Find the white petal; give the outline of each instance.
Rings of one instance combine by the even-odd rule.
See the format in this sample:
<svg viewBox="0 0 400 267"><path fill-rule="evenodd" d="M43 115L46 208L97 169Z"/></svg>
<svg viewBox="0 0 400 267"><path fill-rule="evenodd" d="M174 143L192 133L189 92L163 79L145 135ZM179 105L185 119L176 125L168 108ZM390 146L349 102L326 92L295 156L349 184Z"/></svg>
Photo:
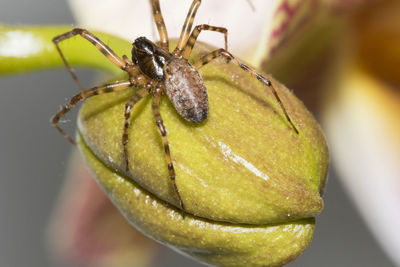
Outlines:
<svg viewBox="0 0 400 267"><path fill-rule="evenodd" d="M251 0L252 5L246 0L232 0L228 1L203 1L198 11L194 24L207 24L228 28L228 47L234 55L254 63L255 55L266 49L266 44L271 35L273 28L278 26L270 23L274 16L281 18L287 15L277 13L277 7L284 2L300 2L298 1L277 1ZM145 36L154 40L158 40L157 31L154 24L151 12L149 0L121 0L117 1L107 0L98 1L94 0L69 0L70 4L77 21L80 26L112 33L131 41L140 36ZM168 31L169 37L175 38L179 37L182 26L192 1L172 0L161 0L161 8ZM224 47L224 39L222 33L206 32L199 35L199 40L212 44L218 47Z"/></svg>
<svg viewBox="0 0 400 267"><path fill-rule="evenodd" d="M345 83L338 94L335 102L324 114L324 123L332 154L335 165L343 182L368 225L382 246L395 262L400 265L400 233L399 229L400 221L400 94L395 94L392 90L381 83L374 80L362 71L354 71L349 73Z"/></svg>

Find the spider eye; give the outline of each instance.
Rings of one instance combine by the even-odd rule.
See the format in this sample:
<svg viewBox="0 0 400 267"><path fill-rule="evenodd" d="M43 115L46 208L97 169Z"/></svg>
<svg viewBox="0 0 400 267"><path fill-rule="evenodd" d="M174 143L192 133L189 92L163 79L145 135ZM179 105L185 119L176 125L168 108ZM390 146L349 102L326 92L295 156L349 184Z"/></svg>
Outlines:
<svg viewBox="0 0 400 267"><path fill-rule="evenodd" d="M144 54L152 55L154 53L155 49L153 43L144 37L142 37L136 39L133 45L139 53Z"/></svg>

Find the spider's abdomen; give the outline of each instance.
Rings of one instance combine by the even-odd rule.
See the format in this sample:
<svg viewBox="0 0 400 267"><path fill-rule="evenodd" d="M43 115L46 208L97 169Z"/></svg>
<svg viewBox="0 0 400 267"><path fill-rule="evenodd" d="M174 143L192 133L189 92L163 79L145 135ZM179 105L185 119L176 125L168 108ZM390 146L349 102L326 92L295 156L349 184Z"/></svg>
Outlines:
<svg viewBox="0 0 400 267"><path fill-rule="evenodd" d="M193 123L200 123L206 119L208 115L209 106L208 105L208 97L205 85L199 73L196 68L189 64L187 60L180 58L171 58L164 67L165 84L166 94L173 104L175 108L182 117Z"/></svg>

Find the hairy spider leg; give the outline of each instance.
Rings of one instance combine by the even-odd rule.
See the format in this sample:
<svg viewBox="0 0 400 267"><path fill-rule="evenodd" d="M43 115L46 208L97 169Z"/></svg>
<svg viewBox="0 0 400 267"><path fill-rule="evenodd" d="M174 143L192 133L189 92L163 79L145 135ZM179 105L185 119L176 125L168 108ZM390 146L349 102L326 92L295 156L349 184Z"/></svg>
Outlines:
<svg viewBox="0 0 400 267"><path fill-rule="evenodd" d="M182 216L184 217L185 213L184 205L180 195L179 190L176 184L175 178L176 178L175 172L171 156L170 151L169 145L167 137L167 133L165 128L163 122L159 109L159 106L161 98L162 90L160 90L155 92L153 97L152 100L152 110L155 122L158 128L158 130L162 138L163 145L165 153L168 168L169 176L170 179L173 185L175 191L177 195L180 207L182 212Z"/></svg>
<svg viewBox="0 0 400 267"><path fill-rule="evenodd" d="M167 31L162 14L160 7L159 0L151 0L152 6L153 15L160 37L160 39L161 47L169 51L169 41Z"/></svg>
<svg viewBox="0 0 400 267"><path fill-rule="evenodd" d="M249 73L258 80L262 83L267 86L271 89L285 116L287 120L297 135L299 132L295 126L287 112L277 92L271 82L271 81L265 78L260 74L250 67L244 64L239 61L229 52L224 49L220 48L202 57L199 61L194 64L193 63L194 67L198 69L218 57L221 56L225 57L229 61L231 61L245 71Z"/></svg>
<svg viewBox="0 0 400 267"><path fill-rule="evenodd" d="M183 58L187 59L189 58L192 51L193 46L194 46L198 36L202 30L205 30L219 32L224 34L225 48L226 52L228 50L227 41L227 37L228 33L226 28L222 27L218 27L205 24L200 24L202 25L197 25L193 31L192 32L188 40L183 49Z"/></svg>
<svg viewBox="0 0 400 267"><path fill-rule="evenodd" d="M128 131L130 124L131 110L134 105L140 100L146 96L150 93L151 87L143 87L136 91L136 92L129 100L125 105L124 116L125 119L124 122L122 140L123 152L125 160L126 171L128 172L129 170L128 147L127 149L128 139Z"/></svg>
<svg viewBox="0 0 400 267"><path fill-rule="evenodd" d="M73 144L77 144L58 124L59 120L74 107L77 103L86 99L92 96L103 94L111 92L124 90L131 86L132 86L131 82L127 80L117 81L88 89L81 92L72 97L68 104L66 104L56 115L55 114L51 120L53 125L67 140Z"/></svg>
<svg viewBox="0 0 400 267"><path fill-rule="evenodd" d="M181 52L185 46L189 37L189 35L191 31L194 19L197 11L201 3L201 0L194 0L192 3L187 15L183 26L181 32L177 45L173 53L177 57Z"/></svg>
<svg viewBox="0 0 400 267"><path fill-rule="evenodd" d="M115 65L124 71L127 65L125 61L120 58L116 53L96 36L87 30L78 28L74 28L73 30L57 36L52 40L66 67L75 82L82 91L85 90L75 73L74 69L70 66L65 57L62 51L59 46L59 43L74 36L79 35L86 39L91 43Z"/></svg>

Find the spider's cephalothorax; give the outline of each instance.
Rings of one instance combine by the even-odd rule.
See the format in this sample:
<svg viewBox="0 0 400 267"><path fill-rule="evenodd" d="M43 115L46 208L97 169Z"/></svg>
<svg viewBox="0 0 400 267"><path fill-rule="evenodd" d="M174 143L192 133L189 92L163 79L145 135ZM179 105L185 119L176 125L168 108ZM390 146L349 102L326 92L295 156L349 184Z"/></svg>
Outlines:
<svg viewBox="0 0 400 267"><path fill-rule="evenodd" d="M297 128L295 127L277 93L270 81L259 74L253 69L237 60L227 49L227 29L203 24L195 26L192 31L193 21L202 0L193 0L181 32L176 48L172 53L168 51L169 43L166 29L159 5L159 0L150 0L153 11L153 15L160 37L160 47L144 37L137 38L133 43L132 56L132 61L125 55L121 58L108 46L93 34L84 29L76 28L68 32L55 37L53 41L63 61L72 77L82 91L71 99L52 119L52 123L69 142L76 143L58 124L61 118L79 102L95 95L124 90L130 87L137 87L136 91L125 105L123 131L121 142L127 173L130 169L128 153L128 131L132 107L141 99L148 95L152 95L152 109L155 122L162 139L170 178L178 199L183 215L185 211L183 201L175 181L175 173L168 143L167 134L159 109L162 94L165 93L173 104L178 113L187 120L193 123L203 122L207 117L209 112L207 91L198 69L220 56L240 67L266 86L271 89L292 129L298 134ZM84 90L73 70L69 65L60 48L58 43L75 35L79 35L89 41L115 65L122 70L128 73L129 79L110 83ZM218 49L204 56L192 65L188 61L193 47L201 30L216 31L224 34L225 48Z"/></svg>
<svg viewBox="0 0 400 267"><path fill-rule="evenodd" d="M202 79L197 69L190 64L186 59L178 58L163 48L157 46L145 37L141 37L134 40L132 52L132 61L136 63L143 74L149 78L160 82L164 82L164 89L166 94L173 104L178 113L184 118L190 122L195 123L201 123L208 117L208 98L206 88Z"/></svg>
<svg viewBox="0 0 400 267"><path fill-rule="evenodd" d="M168 51L157 46L151 41L144 37L139 37L134 41L132 51L132 61L137 64L141 72L149 78L159 81L164 81L164 72L163 68L166 63L173 55Z"/></svg>

